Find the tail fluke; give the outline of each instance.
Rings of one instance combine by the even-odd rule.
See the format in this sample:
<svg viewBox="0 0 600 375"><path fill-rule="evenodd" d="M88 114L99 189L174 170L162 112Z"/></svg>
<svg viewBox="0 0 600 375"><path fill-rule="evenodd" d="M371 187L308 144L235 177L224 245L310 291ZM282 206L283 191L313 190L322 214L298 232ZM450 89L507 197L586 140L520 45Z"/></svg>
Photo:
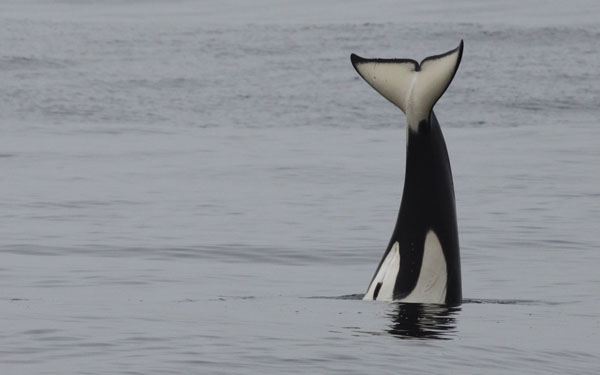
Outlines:
<svg viewBox="0 0 600 375"><path fill-rule="evenodd" d="M408 126L417 131L420 121L427 120L434 105L443 94L452 80L457 70L461 60L463 48L463 40L457 48L440 55L427 57L419 65L415 60L405 59L367 59L351 54L351 62L359 74L377 91L387 99L401 109L406 114Z"/></svg>

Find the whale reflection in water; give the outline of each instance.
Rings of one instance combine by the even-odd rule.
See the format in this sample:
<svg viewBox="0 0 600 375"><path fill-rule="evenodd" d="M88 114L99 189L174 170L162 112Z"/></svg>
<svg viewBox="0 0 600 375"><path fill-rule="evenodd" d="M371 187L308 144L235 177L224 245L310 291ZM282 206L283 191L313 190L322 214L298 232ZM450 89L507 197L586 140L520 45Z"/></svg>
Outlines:
<svg viewBox="0 0 600 375"><path fill-rule="evenodd" d="M452 306L433 304L405 303L395 303L394 310L387 315L392 322L387 331L389 334L402 339L433 339L448 340L453 338L453 334L456 333L456 316L461 310L460 306Z"/></svg>

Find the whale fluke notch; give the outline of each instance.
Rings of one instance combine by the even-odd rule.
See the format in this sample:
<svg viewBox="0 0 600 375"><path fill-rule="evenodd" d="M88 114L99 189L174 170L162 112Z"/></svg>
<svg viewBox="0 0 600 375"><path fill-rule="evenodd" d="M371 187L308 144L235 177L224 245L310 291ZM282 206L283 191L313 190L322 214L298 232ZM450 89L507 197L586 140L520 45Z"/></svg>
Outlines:
<svg viewBox="0 0 600 375"><path fill-rule="evenodd" d="M383 96L403 111L406 115L409 128L418 131L419 122L428 119L433 107L449 86L458 68L462 57L463 42L462 39L458 47L443 54L427 57L420 64L410 59L368 59L352 54L351 61L354 67L361 77Z"/></svg>

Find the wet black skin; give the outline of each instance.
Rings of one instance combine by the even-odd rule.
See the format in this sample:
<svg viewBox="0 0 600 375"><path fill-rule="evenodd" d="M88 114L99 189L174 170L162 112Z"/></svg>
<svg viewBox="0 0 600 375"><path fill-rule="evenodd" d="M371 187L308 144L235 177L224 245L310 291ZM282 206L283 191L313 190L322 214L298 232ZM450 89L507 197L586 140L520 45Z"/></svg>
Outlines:
<svg viewBox="0 0 600 375"><path fill-rule="evenodd" d="M462 300L461 278L459 248L454 191L451 169L446 146L440 127L433 110L428 119L420 122L418 132L408 129L408 135L405 180L401 205L395 229L378 269L395 242L399 242L400 256L400 268L394 289L394 299L399 300L409 295L417 283L422 262L425 238L428 231L433 230L438 237L446 260L448 280L445 304L458 306ZM374 296L375 300L381 286L377 285Z"/></svg>

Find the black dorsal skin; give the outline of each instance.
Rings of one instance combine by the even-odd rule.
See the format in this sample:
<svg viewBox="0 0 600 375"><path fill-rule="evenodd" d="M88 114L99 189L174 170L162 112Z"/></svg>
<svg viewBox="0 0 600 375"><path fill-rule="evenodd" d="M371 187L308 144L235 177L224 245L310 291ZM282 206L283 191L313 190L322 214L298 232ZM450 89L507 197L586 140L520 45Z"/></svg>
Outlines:
<svg viewBox="0 0 600 375"><path fill-rule="evenodd" d="M416 285L421 268L425 238L429 230L433 230L438 237L445 257L448 277L447 282L446 305L461 305L462 297L459 247L453 181L449 159L445 142L435 114L431 111L428 121L421 121L417 133L409 128L408 132L405 180L400 210L394 231L381 263L395 242L399 242L400 256L400 268L394 289L394 300L399 300L409 295Z"/></svg>

